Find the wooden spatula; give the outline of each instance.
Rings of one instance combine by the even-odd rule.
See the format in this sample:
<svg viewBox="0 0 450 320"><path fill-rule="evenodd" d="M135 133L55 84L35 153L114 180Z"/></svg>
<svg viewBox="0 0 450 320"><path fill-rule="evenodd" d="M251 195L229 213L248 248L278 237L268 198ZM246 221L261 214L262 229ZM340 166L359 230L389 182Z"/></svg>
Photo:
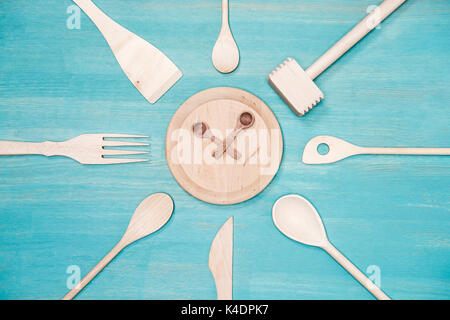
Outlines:
<svg viewBox="0 0 450 320"><path fill-rule="evenodd" d="M117 244L69 293L68 293L63 298L63 300L71 300L107 265L126 247L130 244L157 231L165 225L169 220L173 211L173 202L169 195L162 193L157 193L149 196L140 204L133 215L126 231L122 238Z"/></svg>
<svg viewBox="0 0 450 320"><path fill-rule="evenodd" d="M124 72L133 84L150 103L154 103L172 86L181 78L182 73L171 60L151 44L126 29L111 19L104 13L90 0L73 0L89 17L93 21L105 38Z"/></svg>
<svg viewBox="0 0 450 320"><path fill-rule="evenodd" d="M354 155L367 154L394 155L450 155L450 148L373 148L357 146L338 138L330 136L317 136L310 140L305 147L302 159L305 164L324 164L333 163ZM322 145L328 148L327 152L320 154L318 148Z"/></svg>
<svg viewBox="0 0 450 320"><path fill-rule="evenodd" d="M210 248L209 263L209 268L214 278L216 286L218 300L232 300L232 287L233 253L233 216L227 220L227 221L221 228L216 235Z"/></svg>

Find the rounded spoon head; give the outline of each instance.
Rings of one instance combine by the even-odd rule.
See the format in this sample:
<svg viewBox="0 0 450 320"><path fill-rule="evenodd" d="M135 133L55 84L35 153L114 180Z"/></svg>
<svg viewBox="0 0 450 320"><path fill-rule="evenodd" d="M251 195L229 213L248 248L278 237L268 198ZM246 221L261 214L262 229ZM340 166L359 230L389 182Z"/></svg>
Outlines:
<svg viewBox="0 0 450 320"><path fill-rule="evenodd" d="M123 238L128 244L147 236L155 232L164 226L168 221L172 215L174 206L171 197L164 193L155 193L146 198L138 207L133 215Z"/></svg>
<svg viewBox="0 0 450 320"><path fill-rule="evenodd" d="M244 112L240 115L239 120L241 128L245 129L251 127L254 123L255 122L255 118L252 113L248 112Z"/></svg>
<svg viewBox="0 0 450 320"><path fill-rule="evenodd" d="M219 72L224 73L231 73L236 69L239 64L239 50L231 32L227 27L221 31L217 40L214 46L212 54L212 61L214 66Z"/></svg>
<svg viewBox="0 0 450 320"><path fill-rule="evenodd" d="M292 194L281 197L275 203L272 210L272 215L275 226L286 236L294 240L308 245L322 247L328 243L327 236L321 219L316 210L310 202L301 196Z"/></svg>

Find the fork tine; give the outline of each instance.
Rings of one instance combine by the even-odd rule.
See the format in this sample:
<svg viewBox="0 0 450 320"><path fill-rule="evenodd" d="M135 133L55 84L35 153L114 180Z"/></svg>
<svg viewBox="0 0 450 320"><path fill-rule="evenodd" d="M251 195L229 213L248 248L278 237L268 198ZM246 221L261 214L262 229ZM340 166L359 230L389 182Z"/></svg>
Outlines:
<svg viewBox="0 0 450 320"><path fill-rule="evenodd" d="M148 154L148 152L135 151L127 150L123 150L107 149L103 149L102 152L103 155L131 155L144 154Z"/></svg>
<svg viewBox="0 0 450 320"><path fill-rule="evenodd" d="M103 138L148 138L149 136L140 135L136 135L118 134L102 134Z"/></svg>
<svg viewBox="0 0 450 320"><path fill-rule="evenodd" d="M108 158L104 158L102 159L103 164L122 164L131 163L146 162L150 160L146 159L122 159Z"/></svg>
<svg viewBox="0 0 450 320"><path fill-rule="evenodd" d="M116 141L104 140L102 144L104 146L108 147L112 147L131 146L147 146L150 144L146 143L128 142L120 141Z"/></svg>

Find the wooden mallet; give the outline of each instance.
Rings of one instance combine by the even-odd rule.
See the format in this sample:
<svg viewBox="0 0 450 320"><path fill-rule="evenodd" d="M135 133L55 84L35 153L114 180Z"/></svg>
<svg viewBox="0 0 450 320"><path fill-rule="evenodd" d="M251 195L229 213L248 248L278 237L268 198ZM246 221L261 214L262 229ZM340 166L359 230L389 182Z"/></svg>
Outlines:
<svg viewBox="0 0 450 320"><path fill-rule="evenodd" d="M272 87L285 102L298 116L302 116L319 103L324 97L323 93L316 85L313 80L329 67L394 11L403 4L407 0L386 0L377 7L365 18L332 47L326 52L312 65L305 71L300 66L294 59L288 58L268 76L269 83Z"/></svg>

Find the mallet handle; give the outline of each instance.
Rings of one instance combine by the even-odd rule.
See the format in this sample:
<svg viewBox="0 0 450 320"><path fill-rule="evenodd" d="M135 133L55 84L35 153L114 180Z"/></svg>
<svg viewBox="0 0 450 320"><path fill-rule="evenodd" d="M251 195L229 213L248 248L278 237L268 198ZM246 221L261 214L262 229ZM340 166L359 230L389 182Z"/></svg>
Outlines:
<svg viewBox="0 0 450 320"><path fill-rule="evenodd" d="M313 80L334 63L351 48L363 38L406 1L407 0L385 0L357 25L332 47L326 52L314 63L305 71L310 77Z"/></svg>

